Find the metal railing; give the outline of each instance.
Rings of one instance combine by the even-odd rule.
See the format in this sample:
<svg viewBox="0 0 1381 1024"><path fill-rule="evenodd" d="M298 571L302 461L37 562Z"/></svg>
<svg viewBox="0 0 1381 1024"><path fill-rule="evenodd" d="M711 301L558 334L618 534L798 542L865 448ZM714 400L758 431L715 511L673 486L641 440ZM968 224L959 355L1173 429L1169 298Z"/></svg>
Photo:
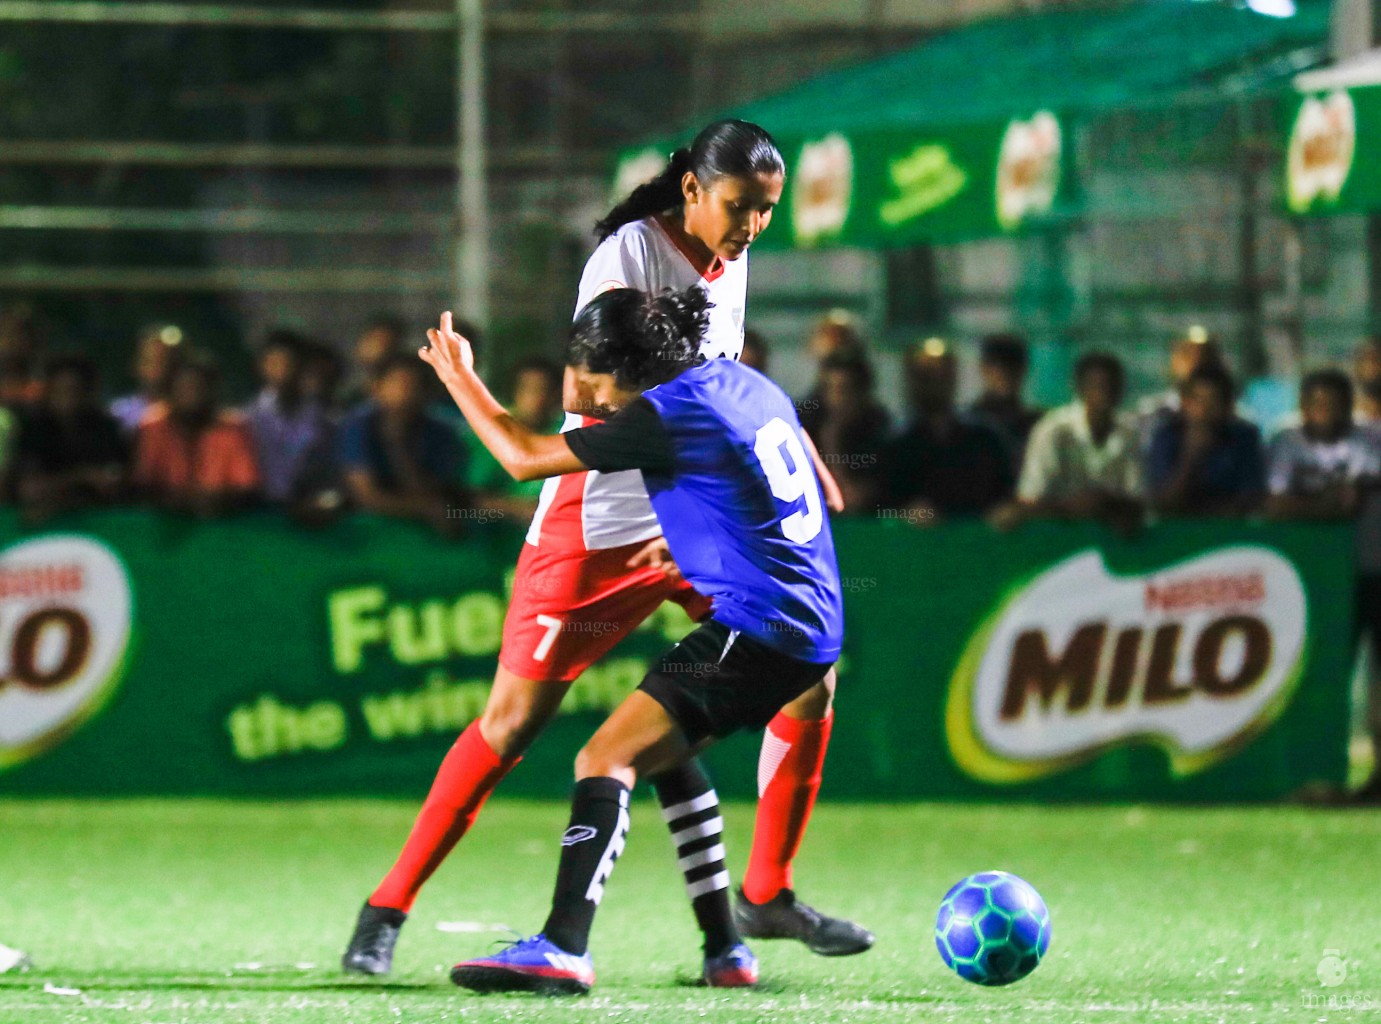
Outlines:
<svg viewBox="0 0 1381 1024"><path fill-rule="evenodd" d="M136 268L0 266L0 288L31 290L304 291L331 292L446 290L449 283L469 316L482 323L488 321L489 258L484 121L484 34L489 28L482 0L456 0L453 11L342 11L237 5L0 0L0 22L79 24L105 26L154 25L213 29L242 28L270 30L452 33L456 36L457 144L454 148L195 144L163 141L16 141L0 145L0 162L11 164L77 164L238 167L456 169L457 180L454 216L422 218L386 210L340 212L325 210L145 210L0 205L0 229L258 232L359 235L403 231L456 235L450 280L399 268L373 269ZM559 26L551 18L500 18L511 31ZM576 16L563 19L560 30L604 25L603 19Z"/></svg>

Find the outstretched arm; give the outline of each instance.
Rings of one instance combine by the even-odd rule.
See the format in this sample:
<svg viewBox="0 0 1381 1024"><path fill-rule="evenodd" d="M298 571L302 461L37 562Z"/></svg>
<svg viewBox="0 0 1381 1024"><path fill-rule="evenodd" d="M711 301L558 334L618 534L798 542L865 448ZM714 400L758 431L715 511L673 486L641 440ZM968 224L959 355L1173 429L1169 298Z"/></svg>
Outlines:
<svg viewBox="0 0 1381 1024"><path fill-rule="evenodd" d="M513 418L490 393L473 368L473 352L469 342L453 330L451 312L443 312L439 327L428 331L430 346L420 349L419 356L434 369L479 439L508 473L520 482L585 470L586 466L575 456L563 436L538 434Z"/></svg>

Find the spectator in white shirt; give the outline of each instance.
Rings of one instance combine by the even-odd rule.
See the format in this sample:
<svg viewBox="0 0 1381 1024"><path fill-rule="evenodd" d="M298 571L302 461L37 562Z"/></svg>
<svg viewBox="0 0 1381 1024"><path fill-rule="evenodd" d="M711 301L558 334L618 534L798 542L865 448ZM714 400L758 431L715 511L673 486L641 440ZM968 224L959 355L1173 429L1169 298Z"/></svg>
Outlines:
<svg viewBox="0 0 1381 1024"><path fill-rule="evenodd" d="M1276 517L1292 519L1330 519L1351 518L1359 511L1367 484L1381 474L1381 435L1373 428L1353 422L1353 391L1350 381L1341 371L1328 369L1307 374L1300 386L1300 425L1280 432L1271 443L1268 465L1268 512Z"/></svg>
<svg viewBox="0 0 1381 1024"><path fill-rule="evenodd" d="M1368 722L1379 767L1357 796L1367 802L1381 802L1381 490L1381 435L1376 428L1355 423L1352 385L1345 374L1337 370L1322 370L1307 374L1300 387L1301 426L1282 431L1272 442L1269 458L1267 514L1276 519L1325 521L1356 520L1358 581L1356 597L1356 624L1370 635L1373 667L1369 696Z"/></svg>
<svg viewBox="0 0 1381 1024"><path fill-rule="evenodd" d="M1142 515L1143 485L1137 427L1134 417L1119 410L1125 387L1124 367L1113 355L1090 352L1078 361L1073 375L1077 400L1043 415L1032 430L1018 484L1016 500L995 512L992 523L1000 528L1010 528L1029 518L1100 519L1124 531L1139 525Z"/></svg>
<svg viewBox="0 0 1381 1024"><path fill-rule="evenodd" d="M1353 424L1381 429L1381 335L1365 339L1354 352L1353 377L1355 388L1352 417ZM1303 422L1302 412L1297 408L1270 425L1272 438L1288 430L1299 428Z"/></svg>

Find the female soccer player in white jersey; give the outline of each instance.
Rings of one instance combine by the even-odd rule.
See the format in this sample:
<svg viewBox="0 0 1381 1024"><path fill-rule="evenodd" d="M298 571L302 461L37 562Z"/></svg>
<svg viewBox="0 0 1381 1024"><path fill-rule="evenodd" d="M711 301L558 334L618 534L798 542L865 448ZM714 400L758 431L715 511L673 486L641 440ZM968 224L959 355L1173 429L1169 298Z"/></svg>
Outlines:
<svg viewBox="0 0 1381 1024"><path fill-rule="evenodd" d="M464 731L445 759L395 866L364 905L342 964L348 972L386 974L401 926L421 887L475 820L486 799L556 712L571 683L666 600L678 601L697 621L709 613L709 602L664 565L665 546L639 473L585 471L547 480L519 560L495 680L485 712ZM698 286L713 304L701 349L707 356L737 359L742 349L749 246L770 221L784 184L784 161L767 132L741 120L708 125L654 180L636 189L596 226L601 239L581 277L576 313L601 292L626 286L649 292ZM833 671L768 723L758 775L760 802L749 866L731 918L717 797L697 761L652 780L677 847L696 918L705 934L706 978L712 984L746 984L757 970L716 972L717 957L747 937L799 939L822 955L848 955L869 949L874 936L853 923L821 914L795 899L790 871L819 787L832 719ZM565 387L566 430L597 423L608 410L601 408L584 375L568 371ZM838 488L812 452L830 506L839 505Z"/></svg>

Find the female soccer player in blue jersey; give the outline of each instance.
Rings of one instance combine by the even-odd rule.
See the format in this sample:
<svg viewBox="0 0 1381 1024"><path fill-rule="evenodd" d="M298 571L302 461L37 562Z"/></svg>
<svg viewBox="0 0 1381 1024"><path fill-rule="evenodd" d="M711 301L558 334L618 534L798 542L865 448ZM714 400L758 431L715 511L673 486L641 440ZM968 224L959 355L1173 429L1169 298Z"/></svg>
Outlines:
<svg viewBox="0 0 1381 1024"><path fill-rule="evenodd" d="M478 990L587 991L595 978L587 943L593 917L628 831L628 796L637 777L672 769L715 740L743 728L761 728L785 705L819 683L838 657L842 635L842 603L836 560L823 497L792 402L773 382L732 359L704 359L699 345L708 320L708 301L698 288L656 295L620 287L595 297L576 318L568 350L567 387L580 387L603 408L620 410L605 422L552 436L534 434L507 414L475 374L469 343L453 331L448 313L419 355L434 368L482 442L517 480L530 480L586 470L605 472L640 470L673 558L687 580L713 603L709 618L665 655L577 756L572 816L563 840L553 908L542 932L496 955L461 963L451 972L455 983Z"/></svg>

